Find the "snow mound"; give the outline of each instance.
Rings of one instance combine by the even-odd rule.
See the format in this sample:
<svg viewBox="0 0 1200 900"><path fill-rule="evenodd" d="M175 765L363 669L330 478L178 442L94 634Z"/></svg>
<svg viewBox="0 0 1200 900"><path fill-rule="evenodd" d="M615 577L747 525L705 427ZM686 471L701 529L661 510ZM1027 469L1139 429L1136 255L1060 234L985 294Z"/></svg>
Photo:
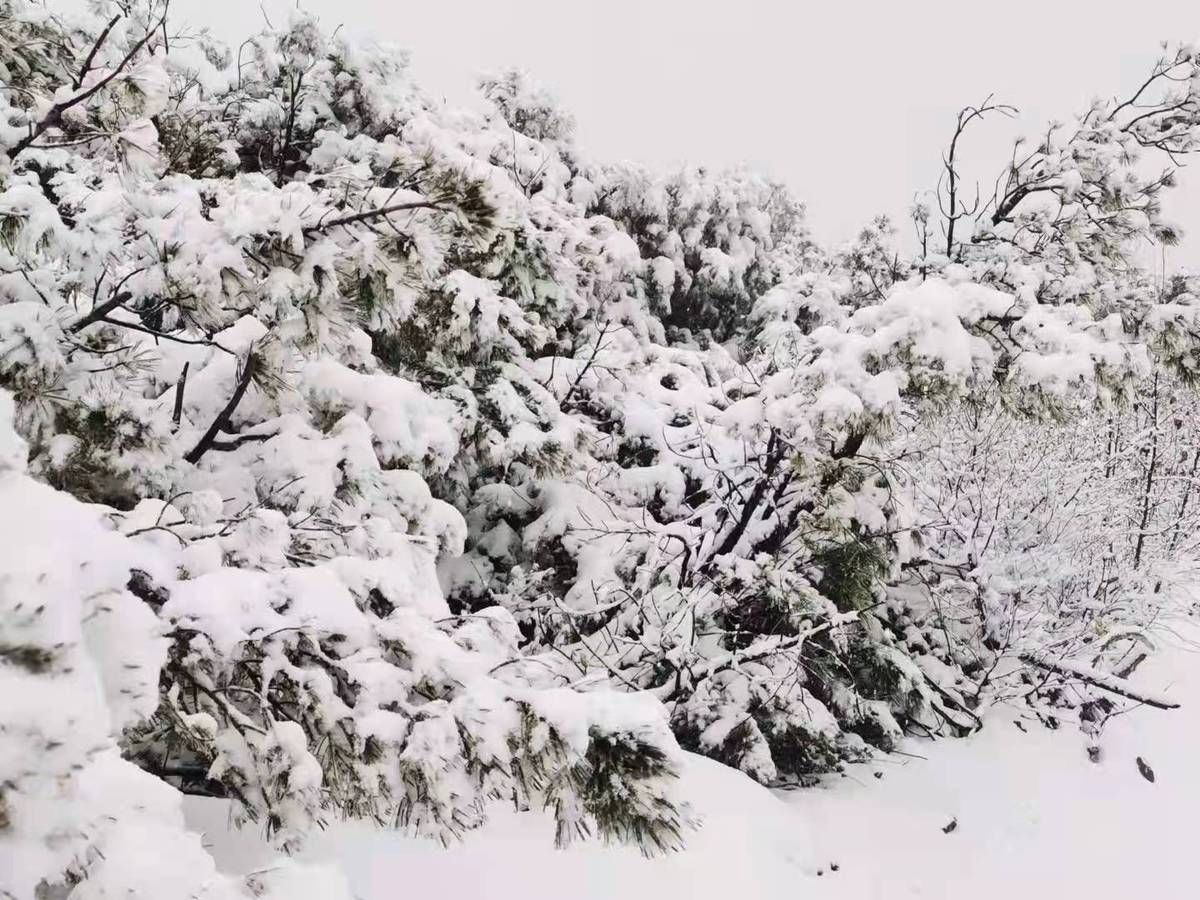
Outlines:
<svg viewBox="0 0 1200 900"><path fill-rule="evenodd" d="M741 773L703 757L688 755L682 774L682 790L704 822L700 829L687 835L687 848L679 853L647 860L635 849L588 842L556 851L552 816L543 813L494 812L488 826L449 848L357 822L334 825L311 841L301 856L304 861L339 863L359 900L392 900L401 884L407 896L436 896L442 900L585 900L649 897L677 897L751 900L804 895L800 884L813 877L808 835L801 819L779 799ZM204 841L222 868L232 874L245 874L271 863L271 848L249 831L237 832L227 827L228 807L223 801L187 797L184 810L191 828L204 832Z"/></svg>

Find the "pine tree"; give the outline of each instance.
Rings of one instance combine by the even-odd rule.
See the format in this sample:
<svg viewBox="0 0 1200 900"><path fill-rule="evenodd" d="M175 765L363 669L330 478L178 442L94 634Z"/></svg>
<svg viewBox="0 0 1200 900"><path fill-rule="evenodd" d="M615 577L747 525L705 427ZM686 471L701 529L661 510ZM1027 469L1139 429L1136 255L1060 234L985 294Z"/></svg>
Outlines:
<svg viewBox="0 0 1200 900"><path fill-rule="evenodd" d="M815 247L796 198L754 173L687 168L665 175L589 161L554 97L518 72L483 79L483 112L452 110L420 93L399 50L329 34L304 14L227 52L205 35L174 34L163 3L99 4L75 18L50 16L21 0L0 0L0 490L34 517L11 524L0 570L1 703L0 840L30 862L1 889L21 898L61 886L77 897L162 884L180 895L295 892L299 868L251 885L224 880L179 823L177 790L221 796L288 850L324 820L353 815L448 840L483 823L493 800L548 806L562 842L587 833L663 851L682 842L689 814L673 783L681 743L772 783L805 781L911 734L966 733L979 726L979 706L1010 689L992 677L1000 660L1024 660L1029 696L1047 718L1070 706L1091 724L1107 715L1095 693L1120 689L1184 573L1175 565L1197 511L1193 418L1197 303L1186 282L1165 292L1133 265L1130 241L1173 238L1157 204L1173 177L1144 178L1136 153L1190 153L1200 120L1191 50L1166 55L1137 97L1099 105L1013 158L994 201L967 213L949 154L940 246L931 209L917 211L923 252L906 260L884 219L835 252ZM171 834L162 866L138 853L138 835L151 826ZM65 561L46 558L54 529L79 536ZM152 791L154 803L131 809L124 792Z"/></svg>

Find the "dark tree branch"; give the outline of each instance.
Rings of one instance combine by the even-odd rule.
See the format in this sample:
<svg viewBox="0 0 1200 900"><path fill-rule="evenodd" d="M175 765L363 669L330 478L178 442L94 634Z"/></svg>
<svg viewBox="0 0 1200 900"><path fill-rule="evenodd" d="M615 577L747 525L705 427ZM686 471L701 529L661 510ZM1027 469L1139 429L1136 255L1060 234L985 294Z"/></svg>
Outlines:
<svg viewBox="0 0 1200 900"><path fill-rule="evenodd" d="M129 64L146 45L165 21L167 13L165 7L163 14L134 45L112 71L89 88L53 105L44 117L31 129L30 133L7 151L9 158L14 159L49 129L61 125L63 113L87 100L104 88L126 69ZM109 34L107 27L97 40L88 57L92 59Z"/></svg>
<svg viewBox="0 0 1200 900"><path fill-rule="evenodd" d="M560 403L560 410L565 411L570 401L587 373L593 366L600 352L604 349L602 343L609 330L609 323L606 319L593 347L591 355L570 386L566 394Z"/></svg>
<svg viewBox="0 0 1200 900"><path fill-rule="evenodd" d="M845 459L852 458L858 454L866 437L865 431L851 431L842 447L834 449L832 456L833 459Z"/></svg>
<svg viewBox="0 0 1200 900"><path fill-rule="evenodd" d="M117 13L108 23L92 46L79 73L73 82L73 88L78 91L82 86L84 80L91 70L96 55L113 28L121 18L121 14Z"/></svg>
<svg viewBox="0 0 1200 900"><path fill-rule="evenodd" d="M132 298L132 293L121 290L132 277L146 270L147 266L143 266L128 273L117 283L112 292L109 300L93 306L92 310L67 328L68 333L77 333L95 322L104 320L108 313L119 307ZM99 282L95 290L99 291ZM104 280L102 275L100 281Z"/></svg>
<svg viewBox="0 0 1200 900"><path fill-rule="evenodd" d="M276 433L268 433L264 434L252 434L236 435L230 440L215 440L210 444L210 449L221 451L230 451L235 450L245 443L266 441L276 436Z"/></svg>
<svg viewBox="0 0 1200 900"><path fill-rule="evenodd" d="M178 428L181 420L185 387L190 363L185 362L179 378L177 382L174 403L172 418L173 430Z"/></svg>
<svg viewBox="0 0 1200 900"><path fill-rule="evenodd" d="M132 298L132 294L127 291L120 291L112 294L109 300L94 307L90 312L67 328L68 333L77 333L97 321L105 320L106 315Z"/></svg>
<svg viewBox="0 0 1200 900"><path fill-rule="evenodd" d="M303 228L306 235L327 230L337 227L386 216L392 213L418 209L430 209L443 211L447 208L437 201L414 201L405 203L395 204L361 212L338 217L333 219L320 221L314 225Z"/></svg>
<svg viewBox="0 0 1200 900"><path fill-rule="evenodd" d="M766 495L768 488L777 469L785 454L783 442L779 440L776 431L772 429L766 452L767 458L763 473L756 482L742 509L741 513L734 527L721 543L713 555L720 556L731 552L737 545Z"/></svg>
<svg viewBox="0 0 1200 900"><path fill-rule="evenodd" d="M276 182L276 187L282 187L285 181L285 167L288 163L288 158L294 135L294 129L299 100L299 95L304 73L300 73L293 83L289 74L289 83L291 87L289 110L285 131L277 165Z"/></svg>
<svg viewBox="0 0 1200 900"><path fill-rule="evenodd" d="M1020 659L1027 664L1051 673L1072 679L1078 679L1091 686L1155 708L1166 710L1179 708L1181 704L1165 701L1142 693L1130 686L1118 685L1107 679L1101 680L1059 664L1046 658L1029 653L1021 654Z"/></svg>
<svg viewBox="0 0 1200 900"><path fill-rule="evenodd" d="M235 355L234 353L210 338L185 338L165 332L159 331L134 323L103 317L100 321L118 327L126 328L137 331L159 338L182 344L208 346L215 347L220 350L231 355Z"/></svg>
<svg viewBox="0 0 1200 900"><path fill-rule="evenodd" d="M959 219L972 215L978 210L979 200L978 195L972 209L968 210L958 199L959 179L957 156L958 142L970 124L992 112L999 112L1006 116L1012 116L1017 110L1008 104L993 104L991 94L978 107L965 107L958 113L955 129L947 153L943 158L943 164L947 187L946 194L948 209L941 204L941 196L939 190L938 203L945 218L946 252L947 259L952 257L954 248L956 224Z"/></svg>
<svg viewBox="0 0 1200 900"><path fill-rule="evenodd" d="M1009 218L1017 206L1027 197L1033 194L1058 190L1060 186L1054 185L1035 186L1026 184L1017 187L1007 193L998 206L992 217L992 224L997 225Z"/></svg>
<svg viewBox="0 0 1200 900"><path fill-rule="evenodd" d="M258 365L258 356L251 350L242 367L233 393L230 399L192 450L183 457L190 463L196 464L204 454L218 443L217 435L227 428L232 415L241 401L254 375Z"/></svg>

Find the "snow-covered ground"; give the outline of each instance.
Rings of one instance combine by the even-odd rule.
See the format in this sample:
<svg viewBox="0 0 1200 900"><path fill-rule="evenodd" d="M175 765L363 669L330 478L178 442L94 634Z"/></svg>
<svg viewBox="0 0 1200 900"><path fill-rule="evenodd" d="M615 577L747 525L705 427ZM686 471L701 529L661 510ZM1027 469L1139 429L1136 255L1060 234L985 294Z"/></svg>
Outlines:
<svg viewBox="0 0 1200 900"><path fill-rule="evenodd" d="M809 827L818 861L838 863L838 872L826 872L830 892L815 895L856 900L969 897L973 900L1064 898L1181 900L1200 896L1200 877L1196 873L1197 814L1200 809L1200 652L1193 645L1200 631L1187 625L1162 653L1145 664L1134 680L1183 704L1170 713L1142 707L1109 720L1101 740L1102 755L1098 764L1088 761L1084 736L1071 724L1053 732L1029 722L1022 733L1003 709L994 710L983 731L970 738L909 747L927 759L899 758L856 768L823 789L793 793L787 801ZM1138 773L1138 756L1153 770L1153 784ZM942 831L952 820L958 824L948 833Z"/></svg>
<svg viewBox="0 0 1200 900"><path fill-rule="evenodd" d="M743 776L702 758L691 758L683 777L705 827L691 837L687 851L664 859L644 860L634 850L586 845L562 852L552 849L550 822L538 815L499 812L488 829L449 849L356 825L337 826L315 840L305 856L339 862L361 900L391 900L402 895L436 896L442 900L561 900L641 900L645 898L829 898L833 900L969 897L973 900L1061 898L1182 900L1200 895L1195 868L1196 817L1200 807L1200 653L1194 648L1200 629L1189 626L1138 673L1137 681L1179 700L1184 706L1170 713L1138 708L1108 722L1100 763L1089 762L1082 733L1068 725L1053 733L1030 722L1020 731L1014 710L993 710L985 729L971 739L909 744L911 754L856 767L818 789L772 795ZM229 833L220 802L189 800L188 816L226 868L244 873L263 866L271 854L248 833ZM1154 771L1153 784L1139 773L1138 756Z"/></svg>
<svg viewBox="0 0 1200 900"><path fill-rule="evenodd" d="M705 825L690 837L686 852L645 860L636 849L587 843L562 852L554 849L551 817L498 810L487 829L444 851L437 843L409 839L356 824L331 829L310 843L306 858L340 862L356 896L364 900L396 900L403 897L435 897L441 900L627 900L681 897L711 900L783 896L779 892L805 880L811 854L804 822L768 791L741 774L702 757L689 757L684 773L686 792ZM264 866L272 853L245 833L230 833L225 827L225 808L222 802L190 799L186 808L191 826L205 833L205 841L220 863L237 872L252 872Z"/></svg>

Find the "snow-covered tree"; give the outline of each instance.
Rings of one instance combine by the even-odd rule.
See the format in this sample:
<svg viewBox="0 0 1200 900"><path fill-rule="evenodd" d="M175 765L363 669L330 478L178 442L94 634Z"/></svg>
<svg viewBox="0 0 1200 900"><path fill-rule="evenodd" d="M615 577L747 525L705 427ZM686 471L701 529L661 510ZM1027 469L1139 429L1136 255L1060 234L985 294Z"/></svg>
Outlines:
<svg viewBox="0 0 1200 900"><path fill-rule="evenodd" d="M25 473L26 446L13 429L13 401L0 390L0 495L5 509L22 513L3 517L0 576L0 856L4 861L0 890L8 898L70 895L73 899L151 895L164 898L351 897L340 873L281 861L278 867L243 881L220 875L197 835L184 829L179 792L122 758L118 741L122 730L147 720L160 704L159 678L169 653L160 618L130 588L130 576L170 578L170 559L114 529L102 510L35 481Z"/></svg>
<svg viewBox="0 0 1200 900"><path fill-rule="evenodd" d="M617 220L635 241L648 267L646 286L652 312L670 328L687 332L709 331L716 340L725 341L738 335L757 297L809 263L817 254L805 227L803 207L783 185L749 171L711 172L702 168L684 169L665 179L635 167L619 167L606 172L596 202L598 210Z"/></svg>
<svg viewBox="0 0 1200 900"><path fill-rule="evenodd" d="M1132 102L1101 104L1010 167L1008 185L969 235L960 201L944 199L946 251L906 259L885 219L833 253L813 245L799 203L780 185L743 170L658 173L588 160L554 98L519 72L484 78L480 112L448 108L420 93L399 50L329 34L304 14L226 51L206 36L177 33L162 2L98 3L73 18L18 0L0 0L0 480L38 525L12 521L0 571L0 676L14 685L0 731L0 839L29 852L8 893L27 898L42 884L100 896L161 871L130 856L138 829L162 822L188 854L203 855L179 825L176 790L221 795L289 850L326 818L355 815L445 838L483 823L491 800L550 806L563 841L588 832L657 850L679 845L689 815L673 787L679 742L771 782L804 780L912 733L968 732L1000 681L997 663L1025 660L1004 685L1058 660L1055 683L1029 685L1037 702L1064 703L1063 672L1112 690L1173 593L1194 518L1196 302L1187 285L1165 293L1135 268L1130 241L1171 237L1156 204L1171 178L1143 179L1133 154L1193 150L1198 122L1192 52L1170 55ZM203 860L171 890L201 893L290 890L224 881ZM47 556L54 530L81 536L66 560ZM38 707L61 694L61 719L37 719Z"/></svg>
<svg viewBox="0 0 1200 900"><path fill-rule="evenodd" d="M667 702L681 740L768 780L809 776L873 745L888 748L904 732L970 731L1001 646L987 632L1001 608L972 617L965 656L943 627L943 589L921 582L932 559L961 561L958 532L932 520L945 466L950 477L973 465L952 417L1002 416L1005 440L991 448L998 470L969 473L1000 482L1020 477L1032 449L1022 439L1056 447L1144 390L1157 366L1186 379L1193 347L1190 299L1159 296L1134 264L1134 239L1169 237L1157 219L1133 233L1133 214L1118 209L1106 227L1084 228L1098 214L1064 209L1077 225L1011 264L996 265L987 231L943 258L901 259L885 222L875 223L846 251L822 257L764 200L759 234L797 234L791 264L769 280L738 280L739 297L721 294L686 261L730 257L730 235L749 235L737 202L677 202L674 197L705 197L706 175L692 189L686 172L657 184L652 175L617 172L615 188L601 184L601 203L637 238L649 310L669 327L660 335L606 320L581 342L583 359L540 358L539 376L596 430L584 476L480 491L468 553L450 580L478 597L499 589L533 644L553 645L555 656L539 662L587 678L653 691ZM1108 532L1070 530L1039 559L1028 537L1052 525L1030 518L1025 504L1054 507L1048 519L1082 517L1054 484L1087 483L1088 499L1125 514L1078 455L1059 452L1053 467L994 518L1006 534L989 591L1014 567L1029 585L1042 578L1040 599L1021 640L1003 645L1029 664L1077 648L1090 613L1045 602L1051 587L1039 573L1086 542L1101 565ZM1123 655L1168 602L1142 571L1090 628L1126 635L1089 663L1106 670L1124 671ZM1111 183L1135 178L1128 130L1101 128L1078 150L1079 166L1112 159ZM1185 96L1154 101L1175 129L1171 151L1189 149L1197 120L1173 117L1192 102ZM660 284L691 297L715 311L673 318ZM1045 292L1065 270L1080 281L1070 294ZM1175 57L1178 81L1195 63L1185 50ZM747 241L744 260L775 252ZM1085 583L1063 566L1056 582ZM1107 259L1104 270L1086 263L1089 252ZM1006 584L1004 612L1021 592ZM663 248L686 247L679 266ZM984 577L972 562L966 582ZM1092 171L1098 205L1102 173ZM1158 182L1135 188L1154 195ZM706 342L705 328L725 345Z"/></svg>
<svg viewBox="0 0 1200 900"><path fill-rule="evenodd" d="M460 551L463 518L428 488L463 464L463 448L489 420L518 424L523 374L504 363L543 341L536 303L562 303L557 277L523 278L541 262L524 195L473 139L509 140L477 118L463 125L419 96L395 51L331 40L307 17L254 39L228 60L205 39L169 34L165 5L102 4L69 23L17 0L0 6L5 44L0 183L0 382L12 395L31 474L45 482L29 504L88 504L88 551L59 593L67 613L15 589L11 600L34 624L4 638L5 672L55 683L57 634L35 629L39 617L76 631L93 605L109 603L147 634L145 653L113 627L95 627L93 652L142 693L113 686L118 712L72 742L59 767L22 775L37 740L53 751L57 737L18 730L4 779L4 831L58 847L46 785L68 788L77 757L120 745L126 758L183 789L230 796L242 819L260 821L286 850L326 816L362 815L444 838L481 823L493 799L543 803L556 812L561 842L589 832L659 850L678 844L685 814L672 789L676 751L663 709L651 699L515 680L518 630L500 608L452 618L436 581L435 559ZM105 889L96 858L113 859L102 839L83 828L77 843L29 856L29 869L7 891L25 898L42 882L79 881L78 895ZM467 456L542 455L549 440L503 433ZM92 684L63 678L56 687L89 705ZM401 357L421 338L430 344L423 367ZM124 822L123 805L93 812ZM71 658L62 670L88 676ZM454 379L430 387L449 368Z"/></svg>

